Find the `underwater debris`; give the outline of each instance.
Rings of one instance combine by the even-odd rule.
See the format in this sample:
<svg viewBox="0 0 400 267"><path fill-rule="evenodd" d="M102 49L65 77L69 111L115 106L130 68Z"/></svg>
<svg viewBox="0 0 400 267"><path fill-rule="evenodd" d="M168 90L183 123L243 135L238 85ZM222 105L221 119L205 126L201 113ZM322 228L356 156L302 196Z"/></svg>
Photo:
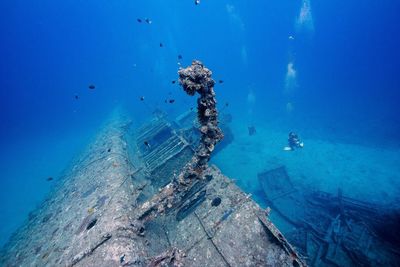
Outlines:
<svg viewBox="0 0 400 267"><path fill-rule="evenodd" d="M174 247L170 249L151 259L150 264L147 266L152 267L170 266L177 267L184 267L183 258L186 257L186 256L184 252Z"/></svg>
<svg viewBox="0 0 400 267"><path fill-rule="evenodd" d="M192 199L188 200L178 211L176 215L176 219L177 221L181 221L191 214L191 213L195 211L195 209L203 203L206 199L206 191L204 190L195 194Z"/></svg>
<svg viewBox="0 0 400 267"><path fill-rule="evenodd" d="M94 90L96 88L95 85L92 84L88 86L89 89Z"/></svg>
<svg viewBox="0 0 400 267"><path fill-rule="evenodd" d="M88 250L83 251L74 257L72 261L68 266L73 266L77 264L79 262L86 257L90 255L99 247L109 240L112 236L110 233L107 233L100 238L97 243L96 243L87 249Z"/></svg>
<svg viewBox="0 0 400 267"><path fill-rule="evenodd" d="M256 130L255 126L249 126L248 128L248 132L249 136L252 136L256 134Z"/></svg>
<svg viewBox="0 0 400 267"><path fill-rule="evenodd" d="M392 266L391 262L399 262L398 243L392 244L376 230L375 226L384 227L390 233L390 237L397 237L396 227L391 227L387 224L388 218L382 215L387 212L393 212L392 208L375 203L370 203L344 196L339 187L337 195L321 191L309 190L300 193L293 185L285 167L280 167L257 174L266 201L285 223L291 226L286 234L291 243L297 247L308 260L311 266L323 266L325 262L329 262L332 266Z"/></svg>
<svg viewBox="0 0 400 267"><path fill-rule="evenodd" d="M140 236L144 236L145 234L145 230L146 232L145 226L142 222L138 220L134 220L130 225L131 228L133 232L134 232L138 235Z"/></svg>

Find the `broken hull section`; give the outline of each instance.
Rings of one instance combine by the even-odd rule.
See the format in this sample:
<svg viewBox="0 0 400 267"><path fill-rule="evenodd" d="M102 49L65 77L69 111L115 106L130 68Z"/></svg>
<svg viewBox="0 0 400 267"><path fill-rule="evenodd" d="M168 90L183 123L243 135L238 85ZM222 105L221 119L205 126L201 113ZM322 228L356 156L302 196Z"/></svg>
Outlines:
<svg viewBox="0 0 400 267"><path fill-rule="evenodd" d="M308 265L313 266L399 266L400 256L397 234L398 230L398 208L381 206L343 196L340 189L337 196L322 191L300 190L293 186L285 167L281 166L277 168L260 173L258 178L268 204L273 210L281 226L285 225L284 231L289 241L297 247L302 254L307 257ZM388 238L388 233L392 233L393 238ZM389 217L388 214L395 214L397 217L393 216ZM382 234L382 229L386 230Z"/></svg>

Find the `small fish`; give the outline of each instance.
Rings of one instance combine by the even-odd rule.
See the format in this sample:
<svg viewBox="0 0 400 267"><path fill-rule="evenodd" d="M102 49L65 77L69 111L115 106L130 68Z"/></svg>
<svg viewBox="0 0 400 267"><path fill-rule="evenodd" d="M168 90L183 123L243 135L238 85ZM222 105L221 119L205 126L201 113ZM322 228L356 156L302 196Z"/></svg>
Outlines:
<svg viewBox="0 0 400 267"><path fill-rule="evenodd" d="M178 55L178 60L182 60L183 59L182 55Z"/></svg>
<svg viewBox="0 0 400 267"><path fill-rule="evenodd" d="M92 90L95 89L95 85L92 84L87 87Z"/></svg>
<svg viewBox="0 0 400 267"><path fill-rule="evenodd" d="M77 100L80 98L78 97L80 96L76 95L73 97Z"/></svg>
<svg viewBox="0 0 400 267"><path fill-rule="evenodd" d="M195 5L199 5L200 4L200 0L195 0Z"/></svg>
<svg viewBox="0 0 400 267"><path fill-rule="evenodd" d="M149 148L151 148L151 146L148 141L144 141L144 145Z"/></svg>
<svg viewBox="0 0 400 267"><path fill-rule="evenodd" d="M194 108L192 107L190 108L191 112Z"/></svg>
<svg viewBox="0 0 400 267"><path fill-rule="evenodd" d="M163 43L160 43L159 46L162 47L163 47Z"/></svg>
<svg viewBox="0 0 400 267"><path fill-rule="evenodd" d="M107 152L111 152L111 148L110 147L107 151Z"/></svg>
<svg viewBox="0 0 400 267"><path fill-rule="evenodd" d="M144 95L143 97L142 95L140 98L140 101L144 101L145 99Z"/></svg>
<svg viewBox="0 0 400 267"><path fill-rule="evenodd" d="M225 81L222 80L217 81L221 84Z"/></svg>
<svg viewBox="0 0 400 267"><path fill-rule="evenodd" d="M139 17L137 20L138 23L142 23L142 21Z"/></svg>
<svg viewBox="0 0 400 267"><path fill-rule="evenodd" d="M148 18L145 19L146 23L151 24L152 24L152 21Z"/></svg>
<svg viewBox="0 0 400 267"><path fill-rule="evenodd" d="M175 102L175 100L174 99L170 99L169 102L170 104L171 102L171 104Z"/></svg>
<svg viewBox="0 0 400 267"><path fill-rule="evenodd" d="M175 84L177 82L174 80L170 82L173 84Z"/></svg>
<svg viewBox="0 0 400 267"><path fill-rule="evenodd" d="M53 177L49 177L45 180L48 181L52 181L53 179Z"/></svg>
<svg viewBox="0 0 400 267"><path fill-rule="evenodd" d="M225 105L227 108L229 106L229 102L226 102Z"/></svg>

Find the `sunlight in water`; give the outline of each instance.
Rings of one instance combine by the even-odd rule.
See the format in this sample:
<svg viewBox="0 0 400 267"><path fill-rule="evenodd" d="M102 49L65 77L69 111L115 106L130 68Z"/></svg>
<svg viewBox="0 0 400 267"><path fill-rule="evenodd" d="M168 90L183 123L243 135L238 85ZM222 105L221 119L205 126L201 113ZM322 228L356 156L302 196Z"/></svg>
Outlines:
<svg viewBox="0 0 400 267"><path fill-rule="evenodd" d="M231 21L231 23L238 27L241 31L244 31L245 29L245 25L242 19L238 14L236 11L235 7L231 4L227 4L226 7L226 9Z"/></svg>
<svg viewBox="0 0 400 267"><path fill-rule="evenodd" d="M287 70L285 80L285 93L290 95L297 86L297 73L294 67L294 63L293 62L289 62L287 66Z"/></svg>
<svg viewBox="0 0 400 267"><path fill-rule="evenodd" d="M253 119L253 109L256 101L256 97L254 93L253 89L250 88L247 96L248 114L249 118L249 123L252 123Z"/></svg>
<svg viewBox="0 0 400 267"><path fill-rule="evenodd" d="M297 31L305 31L311 33L314 31L314 24L312 15L311 11L310 0L303 0L299 15L296 21L296 27Z"/></svg>
<svg viewBox="0 0 400 267"><path fill-rule="evenodd" d="M292 112L294 108L293 104L290 102L289 101L286 105L286 109L287 113L292 113Z"/></svg>

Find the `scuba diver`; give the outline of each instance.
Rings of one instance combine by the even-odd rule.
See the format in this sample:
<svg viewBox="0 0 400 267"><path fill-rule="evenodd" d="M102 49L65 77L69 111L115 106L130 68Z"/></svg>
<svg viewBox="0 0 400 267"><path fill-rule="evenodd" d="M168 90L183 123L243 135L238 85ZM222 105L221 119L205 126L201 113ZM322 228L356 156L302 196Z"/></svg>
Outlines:
<svg viewBox="0 0 400 267"><path fill-rule="evenodd" d="M284 147L284 150L287 151L292 151L296 149L297 148L302 148L304 147L304 143L300 140L297 134L293 132L290 132L289 135L288 142L288 146Z"/></svg>

